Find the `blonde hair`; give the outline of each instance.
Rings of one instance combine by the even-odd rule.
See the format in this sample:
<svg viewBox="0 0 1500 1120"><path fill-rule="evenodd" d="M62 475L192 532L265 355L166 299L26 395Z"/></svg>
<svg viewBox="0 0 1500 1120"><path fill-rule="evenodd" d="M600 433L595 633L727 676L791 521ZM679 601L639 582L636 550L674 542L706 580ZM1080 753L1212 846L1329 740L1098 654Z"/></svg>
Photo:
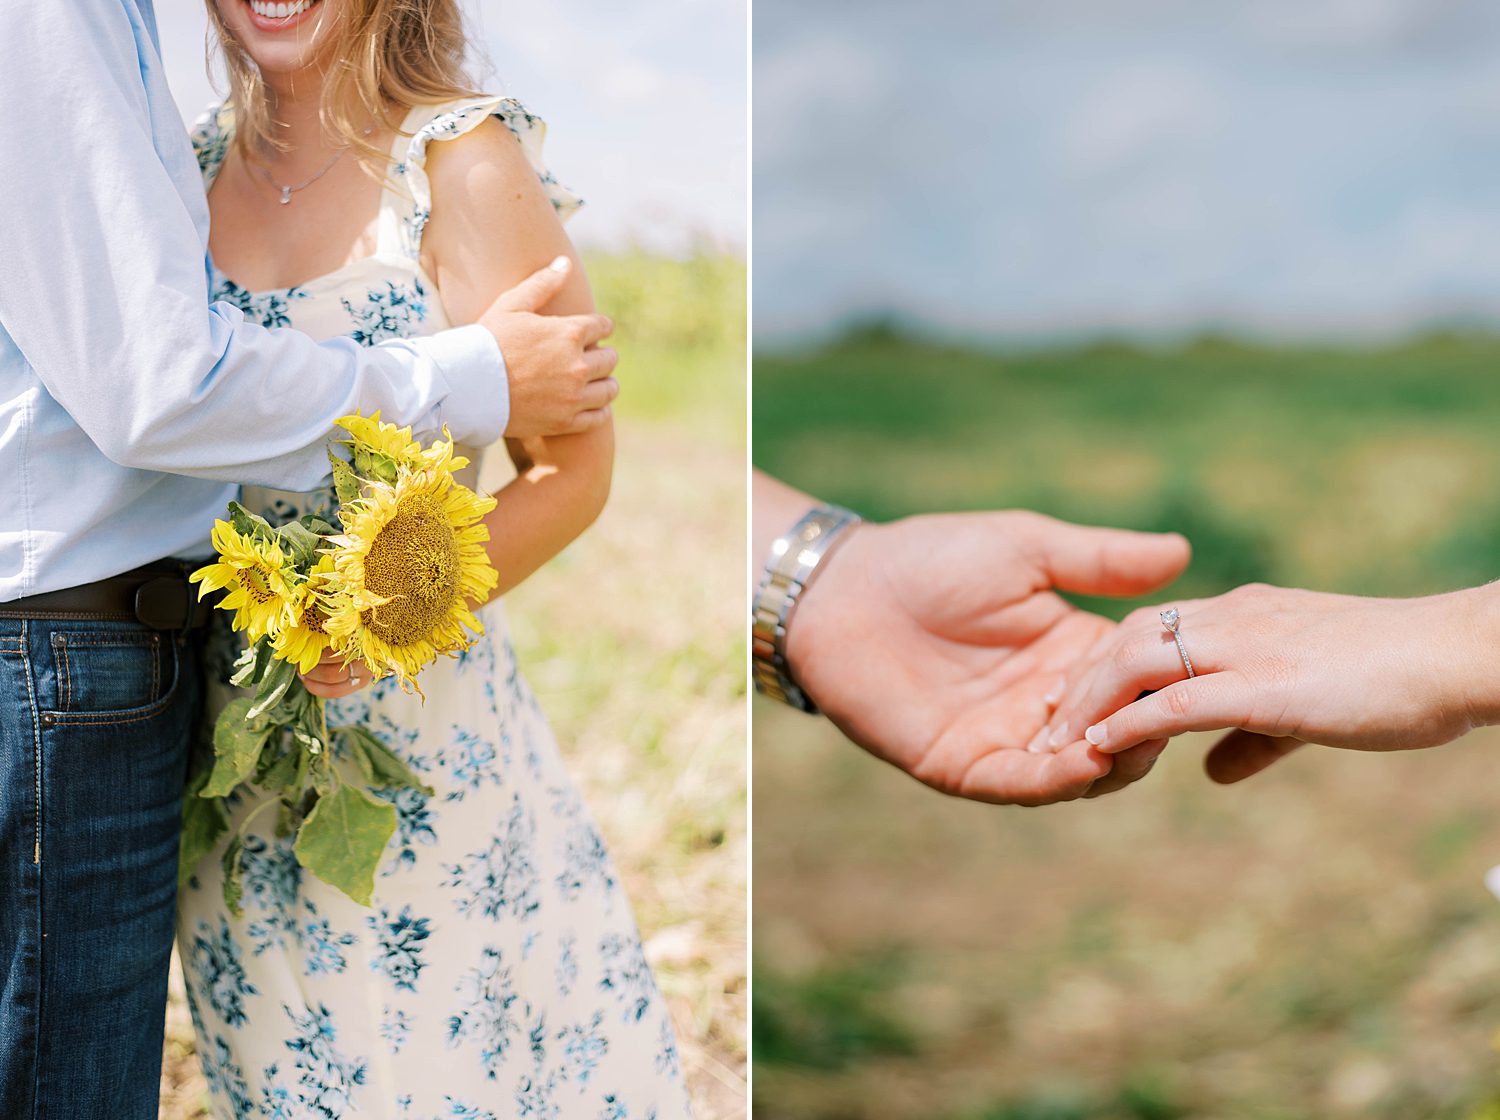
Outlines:
<svg viewBox="0 0 1500 1120"><path fill-rule="evenodd" d="M325 48L331 61L324 84L320 114L324 130L335 144L347 145L370 165L381 166L389 154L365 138L371 121L386 123L392 105L408 108L476 95L466 74L467 41L458 0L355 0L335 40ZM234 141L244 158L283 146L276 139L269 93L258 67L221 18L215 0L205 0L227 71L228 101L234 115Z"/></svg>

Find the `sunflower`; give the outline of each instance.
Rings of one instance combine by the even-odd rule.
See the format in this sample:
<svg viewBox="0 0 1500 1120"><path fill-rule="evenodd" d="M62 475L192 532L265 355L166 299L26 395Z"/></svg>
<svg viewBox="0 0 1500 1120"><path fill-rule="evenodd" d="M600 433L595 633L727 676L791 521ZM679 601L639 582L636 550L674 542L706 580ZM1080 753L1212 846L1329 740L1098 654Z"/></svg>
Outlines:
<svg viewBox="0 0 1500 1120"><path fill-rule="evenodd" d="M340 508L344 534L328 538L333 547L334 573L324 581L328 618L325 628L333 647L349 661L364 660L379 677L393 672L407 688L418 672L439 655L466 649L472 642L464 627L481 634L483 627L467 605L483 601L499 581L482 545L490 535L480 519L494 507L495 499L477 494L452 480L451 467L445 464L401 471L394 483L367 483L363 497Z"/></svg>
<svg viewBox="0 0 1500 1120"><path fill-rule="evenodd" d="M331 643L326 630L327 612L317 590L334 570L334 557L326 552L308 573L307 582L297 588L289 622L271 632L271 644L279 658L295 664L300 672L306 673L317 664Z"/></svg>
<svg viewBox="0 0 1500 1120"><path fill-rule="evenodd" d="M369 418L357 413L340 419L337 423L351 434L351 447L389 459L397 469L417 470L427 467L438 467L453 471L468 465L468 459L453 456L453 446L445 426L444 439L425 449L412 436L412 427L398 428L392 424L382 422L378 410Z"/></svg>
<svg viewBox="0 0 1500 1120"><path fill-rule="evenodd" d="M211 539L219 560L192 573L189 582L201 582L200 599L217 590L228 590L216 607L237 612L232 624L235 631L244 631L253 642L291 622L297 595L292 582L295 577L279 544L238 532L229 521L216 520Z"/></svg>

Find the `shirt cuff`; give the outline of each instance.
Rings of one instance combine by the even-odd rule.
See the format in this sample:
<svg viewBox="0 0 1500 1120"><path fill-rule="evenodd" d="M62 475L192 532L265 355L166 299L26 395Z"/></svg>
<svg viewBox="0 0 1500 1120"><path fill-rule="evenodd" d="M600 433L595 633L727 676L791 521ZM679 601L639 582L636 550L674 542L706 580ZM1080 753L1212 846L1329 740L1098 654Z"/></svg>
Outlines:
<svg viewBox="0 0 1500 1120"><path fill-rule="evenodd" d="M438 369L450 390L438 408L440 422L447 424L455 440L478 447L488 446L501 438L509 423L510 401L506 363L497 341L487 328L475 324L446 330L415 341Z"/></svg>

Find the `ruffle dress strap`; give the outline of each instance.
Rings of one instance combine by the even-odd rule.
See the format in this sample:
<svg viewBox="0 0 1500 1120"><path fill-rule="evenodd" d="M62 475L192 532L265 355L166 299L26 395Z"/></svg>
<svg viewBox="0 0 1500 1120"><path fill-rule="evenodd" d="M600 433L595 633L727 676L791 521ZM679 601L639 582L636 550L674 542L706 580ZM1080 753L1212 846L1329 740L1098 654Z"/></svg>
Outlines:
<svg viewBox="0 0 1500 1120"><path fill-rule="evenodd" d="M405 145L404 157L392 168L393 183L399 190L387 188L382 205L394 211L391 221L381 221L380 252L397 251L415 260L420 258L421 237L431 214L431 189L426 170L427 149L432 142L450 140L469 132L491 117L501 120L521 145L527 160L537 174L560 219L565 221L582 206L582 198L558 182L544 163L542 152L547 125L513 98L486 96L423 109L426 119L416 113L408 117L405 130L415 129Z"/></svg>
<svg viewBox="0 0 1500 1120"><path fill-rule="evenodd" d="M223 163L233 136L233 111L227 102L220 102L207 109L194 123L190 130L190 139L203 177L205 189L212 184Z"/></svg>

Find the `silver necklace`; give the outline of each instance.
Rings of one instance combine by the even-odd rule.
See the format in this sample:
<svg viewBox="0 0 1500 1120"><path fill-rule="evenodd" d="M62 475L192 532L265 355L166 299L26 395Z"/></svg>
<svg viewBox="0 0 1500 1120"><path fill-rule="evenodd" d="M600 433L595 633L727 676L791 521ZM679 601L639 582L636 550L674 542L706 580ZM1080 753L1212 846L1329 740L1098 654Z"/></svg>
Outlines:
<svg viewBox="0 0 1500 1120"><path fill-rule="evenodd" d="M293 194L310 186L324 176L343 156L348 149L341 149L315 174L301 183L293 185L278 184L264 165L257 164L258 169L266 182L279 192L279 203L284 206L291 203Z"/></svg>

